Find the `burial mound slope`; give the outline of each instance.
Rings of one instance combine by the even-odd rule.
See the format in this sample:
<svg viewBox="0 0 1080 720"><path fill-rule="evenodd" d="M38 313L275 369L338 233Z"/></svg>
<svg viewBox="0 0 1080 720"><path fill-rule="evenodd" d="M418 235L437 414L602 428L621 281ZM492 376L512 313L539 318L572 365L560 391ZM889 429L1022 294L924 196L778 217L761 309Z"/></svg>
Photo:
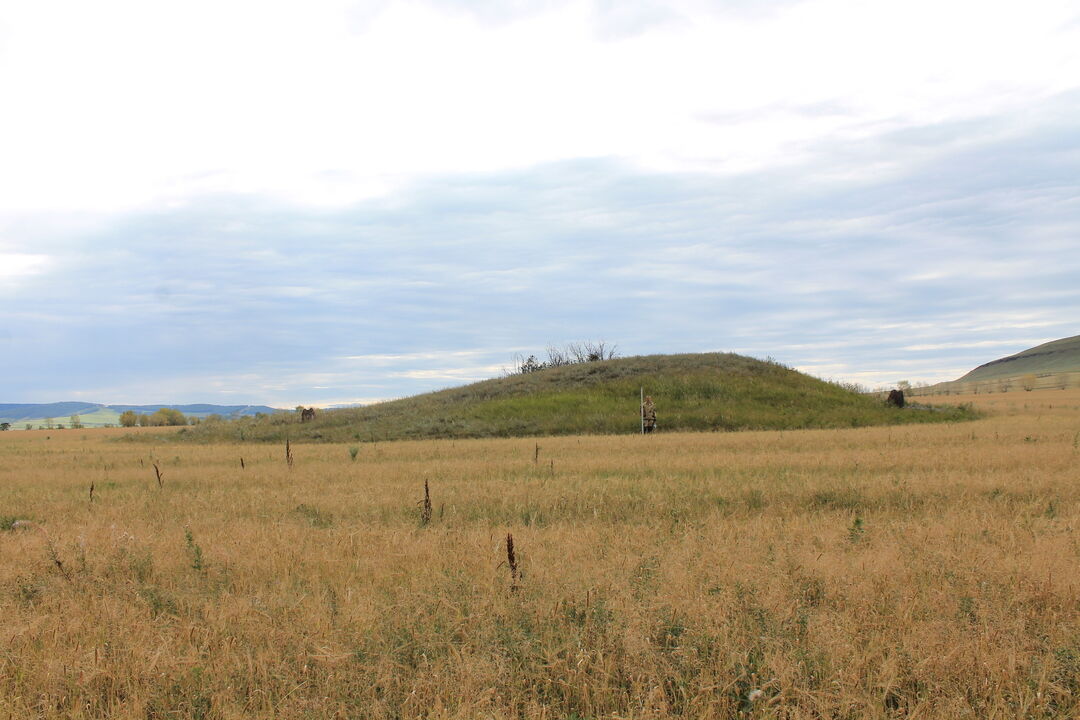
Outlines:
<svg viewBox="0 0 1080 720"><path fill-rule="evenodd" d="M946 422L973 418L976 414L968 408L887 407L879 398L802 374L779 364L733 354L686 354L631 357L571 365L509 376L364 407L320 411L314 420L303 423L295 412L200 425L180 431L181 438L196 441L311 441L338 442L438 438L512 437L587 434L627 434L640 432L639 400L641 389L655 400L658 432L761 430L850 427L923 422Z"/></svg>

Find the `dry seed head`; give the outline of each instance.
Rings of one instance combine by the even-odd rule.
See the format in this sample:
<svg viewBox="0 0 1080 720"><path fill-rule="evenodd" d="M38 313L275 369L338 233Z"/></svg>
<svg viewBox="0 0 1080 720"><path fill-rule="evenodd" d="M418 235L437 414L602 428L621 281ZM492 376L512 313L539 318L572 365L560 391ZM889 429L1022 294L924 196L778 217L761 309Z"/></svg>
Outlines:
<svg viewBox="0 0 1080 720"><path fill-rule="evenodd" d="M430 499L428 480L424 480L424 499L419 503L421 506L421 513L420 515L421 525L426 525L430 522L432 515L432 505Z"/></svg>
<svg viewBox="0 0 1080 720"><path fill-rule="evenodd" d="M506 539L506 544L507 562L510 569L512 584L511 589L516 591L519 575L516 556L512 534L508 533Z"/></svg>

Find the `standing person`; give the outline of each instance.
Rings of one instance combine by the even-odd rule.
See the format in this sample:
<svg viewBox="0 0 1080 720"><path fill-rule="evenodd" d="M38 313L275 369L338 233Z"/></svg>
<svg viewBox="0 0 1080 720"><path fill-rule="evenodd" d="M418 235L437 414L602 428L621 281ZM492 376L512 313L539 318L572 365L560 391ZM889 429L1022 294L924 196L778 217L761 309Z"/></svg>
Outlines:
<svg viewBox="0 0 1080 720"><path fill-rule="evenodd" d="M652 433L656 426L656 409L651 396L646 396L642 405L641 410L643 422L643 429L645 433Z"/></svg>

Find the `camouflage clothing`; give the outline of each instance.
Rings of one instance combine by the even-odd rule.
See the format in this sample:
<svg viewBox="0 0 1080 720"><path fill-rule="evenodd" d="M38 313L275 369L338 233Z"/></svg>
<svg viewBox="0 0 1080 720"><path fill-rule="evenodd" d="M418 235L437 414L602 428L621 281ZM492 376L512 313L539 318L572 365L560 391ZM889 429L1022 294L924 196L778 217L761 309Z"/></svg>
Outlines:
<svg viewBox="0 0 1080 720"><path fill-rule="evenodd" d="M651 396L646 396L641 409L643 424L644 433L652 432L656 426L656 409Z"/></svg>

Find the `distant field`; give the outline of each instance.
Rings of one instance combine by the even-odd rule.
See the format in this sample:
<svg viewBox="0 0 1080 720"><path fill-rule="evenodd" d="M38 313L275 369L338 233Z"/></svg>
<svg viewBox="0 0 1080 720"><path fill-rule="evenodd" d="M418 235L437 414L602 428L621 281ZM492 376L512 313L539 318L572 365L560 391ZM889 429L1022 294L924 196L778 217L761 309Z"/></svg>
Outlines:
<svg viewBox="0 0 1080 720"><path fill-rule="evenodd" d="M1057 391L1080 388L1080 372L1060 372L1062 373L1030 374L1024 376L976 381L966 381L960 380L935 384L925 387L916 388L910 393L912 397L922 398L929 395L981 395L1017 391L1030 387L1030 391L1039 391L1050 390Z"/></svg>
<svg viewBox="0 0 1080 720"><path fill-rule="evenodd" d="M119 425L120 414L128 410L141 414L151 415L161 407L170 407L179 410L187 417L204 419L212 415L224 417L238 416L242 417L263 414L272 414L280 411L264 406L227 406L204 404L158 405L121 405L103 406L99 404L76 402L61 402L44 404L24 404L0 403L0 422L10 422L12 429L23 430L29 423L34 429L47 426L50 417L54 426L70 427L72 414L77 414L84 427L102 427L110 425Z"/></svg>
<svg viewBox="0 0 1080 720"><path fill-rule="evenodd" d="M1080 716L1080 483L1080 390L940 398L973 403L990 414L973 422L827 430L357 443L294 444L291 470L281 444L186 444L113 442L131 433L163 438L161 429L0 432L0 717L227 718L1074 718ZM431 487L431 520L422 525L424 481ZM516 579L507 563L506 534L514 537Z"/></svg>
<svg viewBox="0 0 1080 720"><path fill-rule="evenodd" d="M107 409L103 409L90 413L79 415L81 424L85 427L104 427L108 425L119 425L119 413ZM27 423L35 429L46 426L48 420L43 417L26 419L10 420L13 430L24 430ZM64 416L51 418L54 425L64 424L66 428L71 426L71 416Z"/></svg>

